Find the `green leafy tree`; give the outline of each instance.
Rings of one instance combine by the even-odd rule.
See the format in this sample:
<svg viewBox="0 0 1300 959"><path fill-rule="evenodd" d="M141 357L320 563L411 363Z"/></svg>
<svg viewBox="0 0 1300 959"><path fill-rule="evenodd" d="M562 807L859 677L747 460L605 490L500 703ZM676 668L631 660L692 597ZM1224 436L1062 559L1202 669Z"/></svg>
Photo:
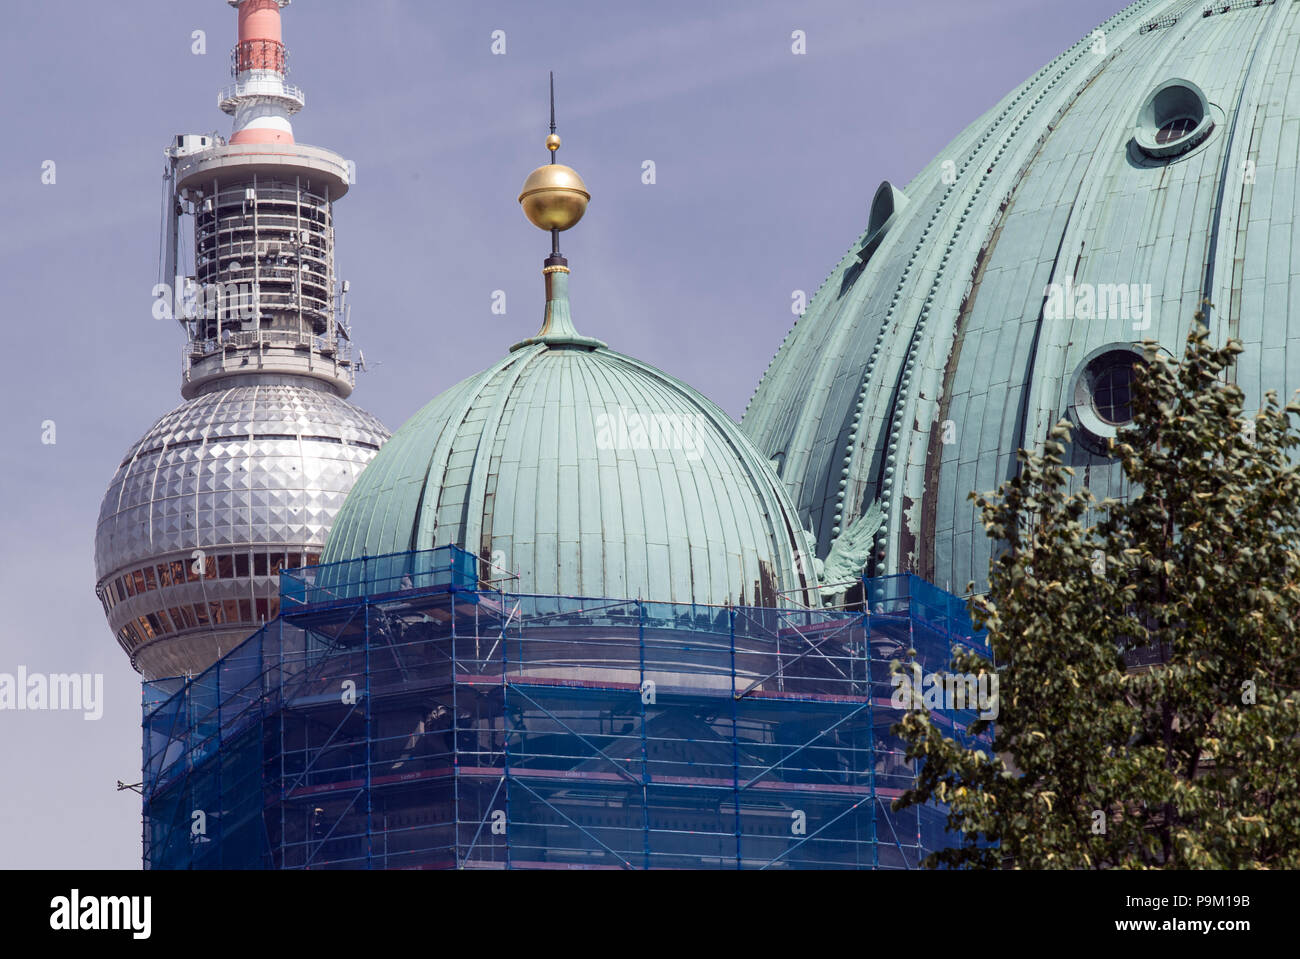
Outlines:
<svg viewBox="0 0 1300 959"><path fill-rule="evenodd" d="M1071 469L1063 464L1070 426L1058 423L1039 453L1019 452L1020 474L994 494L974 495L988 535L999 543L987 595L971 600L972 616L988 633L996 667L972 654L955 657L955 672L998 672L1000 701L991 756L945 738L924 711L909 712L895 728L921 767L916 783L896 804L898 808L933 800L948 804L950 829L962 832L961 845L930 856L929 866L1055 868L1295 868L1300 866L1300 476L1292 457L1300 439L1292 420L1300 404L1281 405L1271 392L1254 418L1243 416L1243 394L1227 375L1242 347L1236 340L1216 349L1198 321L1180 362L1147 341L1136 374L1133 422L1109 445L1129 484L1129 497L1098 502L1088 490L1070 490Z"/></svg>

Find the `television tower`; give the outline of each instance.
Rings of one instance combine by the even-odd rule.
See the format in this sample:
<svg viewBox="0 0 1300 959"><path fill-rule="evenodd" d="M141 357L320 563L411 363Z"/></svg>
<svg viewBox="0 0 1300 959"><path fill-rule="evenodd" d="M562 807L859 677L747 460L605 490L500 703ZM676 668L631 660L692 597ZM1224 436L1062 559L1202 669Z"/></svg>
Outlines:
<svg viewBox="0 0 1300 959"><path fill-rule="evenodd" d="M182 404L157 423L123 458L103 503L96 536L96 588L111 628L137 670L148 680L199 672L278 614L278 570L313 564L346 493L389 434L378 420L347 402L361 361L354 358L345 283L335 273L333 203L347 193L352 179L350 164L331 150L296 143L290 119L304 107L303 91L287 82L288 54L281 33L281 11L291 0L226 0L238 13L238 41L232 53L232 83L220 91L217 104L234 119L229 141L214 134L178 134L166 150L161 277L154 291L154 317L176 319L185 334L181 368ZM185 253L187 234L193 237L192 256Z"/></svg>

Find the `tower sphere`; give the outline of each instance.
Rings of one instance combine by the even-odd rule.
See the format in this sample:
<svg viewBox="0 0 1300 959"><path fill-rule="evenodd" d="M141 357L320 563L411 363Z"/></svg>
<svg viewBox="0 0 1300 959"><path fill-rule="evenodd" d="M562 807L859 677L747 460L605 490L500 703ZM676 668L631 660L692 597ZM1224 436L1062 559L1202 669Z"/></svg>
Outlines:
<svg viewBox="0 0 1300 959"><path fill-rule="evenodd" d="M277 614L280 570L313 563L322 551L327 533L349 490L390 434L378 420L307 378L269 376L225 387L212 387L168 413L126 451L103 501L96 532L95 559L97 588L111 628L134 665L148 680L198 672Z"/></svg>

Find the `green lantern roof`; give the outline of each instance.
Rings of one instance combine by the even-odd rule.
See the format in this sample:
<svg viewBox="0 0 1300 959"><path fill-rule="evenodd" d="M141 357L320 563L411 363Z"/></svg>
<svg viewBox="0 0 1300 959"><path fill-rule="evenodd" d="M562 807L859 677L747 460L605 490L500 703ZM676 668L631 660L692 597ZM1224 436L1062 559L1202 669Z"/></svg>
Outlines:
<svg viewBox="0 0 1300 959"><path fill-rule="evenodd" d="M539 333L514 345L502 361L439 395L399 430L360 477L339 513L326 545L323 563L455 544L480 557L480 579L503 583L512 592L589 596L688 604L817 605L819 596L809 540L779 479L725 412L680 381L577 332L568 300L569 263L559 252L559 233L578 223L590 197L577 172L553 161L561 140L555 132L553 99L549 163L530 174L519 199L529 220L552 235L552 252L545 262L546 308Z"/></svg>
<svg viewBox="0 0 1300 959"><path fill-rule="evenodd" d="M323 563L456 543L482 558L481 578L501 580L500 567L519 573L507 588L517 592L634 598L681 603L778 605L814 601L803 595L806 541L788 498L768 466L723 411L685 384L647 365L606 348L539 342L517 347L504 360L442 393L400 428L355 484L332 528Z"/></svg>

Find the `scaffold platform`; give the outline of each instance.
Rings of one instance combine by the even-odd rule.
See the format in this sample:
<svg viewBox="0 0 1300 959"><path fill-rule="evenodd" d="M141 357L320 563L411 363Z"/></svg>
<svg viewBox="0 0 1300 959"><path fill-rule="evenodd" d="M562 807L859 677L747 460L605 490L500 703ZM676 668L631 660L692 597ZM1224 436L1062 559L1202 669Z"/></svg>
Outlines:
<svg viewBox="0 0 1300 959"><path fill-rule="evenodd" d="M926 854L950 843L944 810L933 805L894 811L890 803L913 783L914 769L890 728L902 715L892 704L891 660L944 672L958 647L988 653L960 600L910 575L864 580L864 608L857 611L688 606L613 599L523 595L481 588L475 556L448 547L285 573L280 615L199 677L144 684L144 864L146 868L650 869L915 868ZM932 711L944 731L975 747L989 749L989 734L970 736L973 709Z"/></svg>

